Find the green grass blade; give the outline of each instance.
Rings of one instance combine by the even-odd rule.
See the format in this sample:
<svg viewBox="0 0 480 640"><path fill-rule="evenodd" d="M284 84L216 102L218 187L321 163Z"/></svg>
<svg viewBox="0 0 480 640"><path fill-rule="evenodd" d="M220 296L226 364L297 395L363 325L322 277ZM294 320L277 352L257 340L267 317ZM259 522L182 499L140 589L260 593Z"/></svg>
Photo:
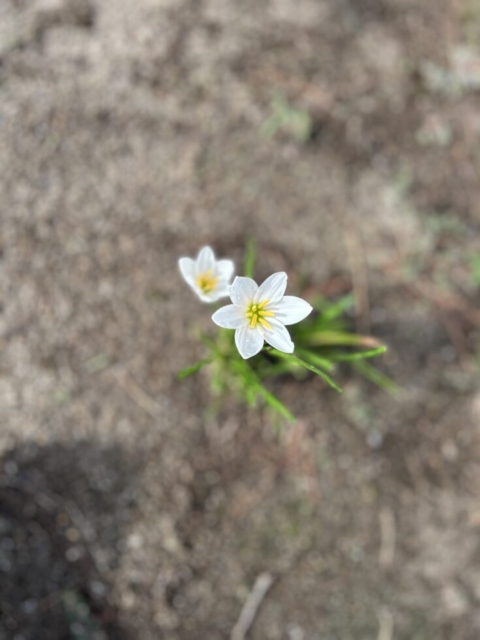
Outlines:
<svg viewBox="0 0 480 640"><path fill-rule="evenodd" d="M287 407L262 385L259 383L256 387L257 392L270 407L276 411L286 419L291 422L295 422L297 420L293 415L287 408Z"/></svg>
<svg viewBox="0 0 480 640"><path fill-rule="evenodd" d="M260 378L263 379L271 377L280 376L292 373L292 367L286 362L276 362L275 364L271 363L263 363L259 365L257 372Z"/></svg>
<svg viewBox="0 0 480 640"><path fill-rule="evenodd" d="M256 405L257 400L257 396L256 389L253 387L245 387L245 395L247 403L253 409Z"/></svg>
<svg viewBox="0 0 480 640"><path fill-rule="evenodd" d="M215 358L221 359L225 357L229 350L229 344L232 337L232 332L226 329L219 329L216 340L212 338L203 333L199 333L199 338L203 344L205 344L210 350Z"/></svg>
<svg viewBox="0 0 480 640"><path fill-rule="evenodd" d="M203 333L199 334L199 338L203 344L204 344L210 348L214 352L218 351L217 345L215 341L214 340Z"/></svg>
<svg viewBox="0 0 480 640"><path fill-rule="evenodd" d="M211 363L212 359L208 358L200 361L180 371L177 375L177 379L183 379L187 377L196 373L206 365Z"/></svg>
<svg viewBox="0 0 480 640"><path fill-rule="evenodd" d="M231 362L232 371L241 376L243 380L244 391L248 401L252 394L260 396L264 401L267 404L290 422L295 422L296 419L283 403L279 400L270 392L265 388L255 372L251 369L250 365L243 360L239 359Z"/></svg>
<svg viewBox="0 0 480 640"><path fill-rule="evenodd" d="M370 381L375 384L386 392L394 396L398 394L401 390L399 386L387 376L372 365L362 360L352 362L353 367L366 378Z"/></svg>
<svg viewBox="0 0 480 640"><path fill-rule="evenodd" d="M327 384L338 392L342 394L342 390L325 372L292 354L289 354L273 349L269 352L273 355L277 357L282 358L296 364L314 373L323 379Z"/></svg>
<svg viewBox="0 0 480 640"><path fill-rule="evenodd" d="M322 307L319 309L322 313L321 317L322 321L331 321L336 319L345 313L349 309L353 306L355 302L355 298L353 294L348 294L342 297L334 303L323 303Z"/></svg>
<svg viewBox="0 0 480 640"><path fill-rule="evenodd" d="M244 273L245 277L254 278L254 271L256 254L255 241L252 237L247 240L245 258Z"/></svg>
<svg viewBox="0 0 480 640"><path fill-rule="evenodd" d="M349 362L362 360L375 357L376 356L384 353L388 350L385 346L366 351L362 351L350 354L343 354L331 355L332 360L339 362Z"/></svg>
<svg viewBox="0 0 480 640"><path fill-rule="evenodd" d="M322 357L315 353L311 351L304 349L296 349L297 353L305 359L315 366L325 370L329 372L333 371L334 365L329 359Z"/></svg>

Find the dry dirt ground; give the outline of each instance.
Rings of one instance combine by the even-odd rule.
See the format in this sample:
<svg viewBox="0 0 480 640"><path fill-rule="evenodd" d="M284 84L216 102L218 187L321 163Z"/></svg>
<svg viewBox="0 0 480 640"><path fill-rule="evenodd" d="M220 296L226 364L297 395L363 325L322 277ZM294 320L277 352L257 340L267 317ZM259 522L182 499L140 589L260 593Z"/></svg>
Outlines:
<svg viewBox="0 0 480 640"><path fill-rule="evenodd" d="M256 577L266 571L275 579L248 635L253 640L477 640L480 636L480 510L479 275L471 260L480 254L480 6L473 0L0 0L0 640L228 640ZM302 283L333 298L353 288L358 298L357 326L382 338L391 348L381 365L404 389L395 399L348 370L339 373L346 392L340 397L316 380L278 382L273 388L300 420L276 436L268 415L227 400L219 413L211 414L208 373L179 383L174 374L202 355L193 327L210 328L209 309L199 304L180 280L175 261L208 243L240 264L247 235L259 240L258 278L283 268L289 273L292 291ZM278 123L279 101L288 115Z"/></svg>

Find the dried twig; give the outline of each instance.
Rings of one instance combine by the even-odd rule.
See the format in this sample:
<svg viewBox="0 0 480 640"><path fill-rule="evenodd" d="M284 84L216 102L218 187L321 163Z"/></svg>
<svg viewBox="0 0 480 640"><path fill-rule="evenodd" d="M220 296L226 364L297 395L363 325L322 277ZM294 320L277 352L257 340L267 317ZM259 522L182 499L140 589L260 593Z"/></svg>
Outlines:
<svg viewBox="0 0 480 640"><path fill-rule="evenodd" d="M393 621L393 617L391 613L388 609L384 609L378 613L377 618L378 616L379 625L378 640L392 640L393 636L394 626Z"/></svg>
<svg viewBox="0 0 480 640"><path fill-rule="evenodd" d="M385 266L384 270L394 277L395 283L408 289L416 295L429 300L445 311L457 311L467 321L474 326L480 326L480 310L476 309L467 299L459 294L442 290L436 286L426 278L419 277L413 282L407 282L397 265L392 263Z"/></svg>
<svg viewBox="0 0 480 640"><path fill-rule="evenodd" d="M358 327L361 333L369 333L370 327L370 315L368 273L364 250L360 237L349 228L345 228L344 233L345 242L349 256L350 267L353 287L355 295L355 301L358 317Z"/></svg>
<svg viewBox="0 0 480 640"><path fill-rule="evenodd" d="M335 104L335 96L331 94L329 90L313 84L286 73L283 70L270 66L255 69L250 75L250 81L258 86L270 85L285 92L302 96L312 106L322 112L329 114L332 110Z"/></svg>
<svg viewBox="0 0 480 640"><path fill-rule="evenodd" d="M149 395L142 388L133 378L124 367L118 367L110 370L111 372L120 386L134 401L141 408L153 418L158 418L161 414L161 406Z"/></svg>
<svg viewBox="0 0 480 640"><path fill-rule="evenodd" d="M391 509L387 507L380 509L379 518L381 541L379 555L379 563L382 568L388 568L393 565L396 543L396 528L394 515Z"/></svg>
<svg viewBox="0 0 480 640"><path fill-rule="evenodd" d="M244 640L254 621L263 600L274 582L274 578L268 573L263 573L258 576L252 589L243 607L238 620L232 631L230 638L232 640Z"/></svg>
<svg viewBox="0 0 480 640"><path fill-rule="evenodd" d="M304 421L298 420L287 433L285 447L285 464L287 468L292 470L306 480L306 490L312 500L317 504L321 499L321 494L313 451L308 438L308 426Z"/></svg>
<svg viewBox="0 0 480 640"><path fill-rule="evenodd" d="M440 307L447 310L455 310L462 314L469 322L476 326L480 323L480 311L474 307L464 298L460 295L455 293L441 291L432 284L424 279L418 279L413 286L417 291L434 302Z"/></svg>
<svg viewBox="0 0 480 640"><path fill-rule="evenodd" d="M319 295L323 297L342 295L348 293L351 289L351 282L342 276L336 276L323 283L310 286L304 291L304 295L307 300Z"/></svg>
<svg viewBox="0 0 480 640"><path fill-rule="evenodd" d="M272 490L275 485L275 471L267 468L263 472L259 481L253 490L242 492L233 504L230 512L231 520L236 522L245 519L265 498Z"/></svg>
<svg viewBox="0 0 480 640"><path fill-rule="evenodd" d="M449 335L451 341L458 356L462 369L468 372L472 370L472 367L469 361L469 353L468 344L460 322L448 313L443 312L441 316L444 326Z"/></svg>
<svg viewBox="0 0 480 640"><path fill-rule="evenodd" d="M460 323L455 316L460 316L464 322L475 327L480 326L480 311L473 306L465 297L458 293L441 290L426 278L419 277L413 282L406 281L396 264L389 264L385 268L393 277L396 284L406 288L416 296L430 300L438 309L440 318L447 332L458 355L462 368L466 371L470 371L470 365L468 359L468 344Z"/></svg>

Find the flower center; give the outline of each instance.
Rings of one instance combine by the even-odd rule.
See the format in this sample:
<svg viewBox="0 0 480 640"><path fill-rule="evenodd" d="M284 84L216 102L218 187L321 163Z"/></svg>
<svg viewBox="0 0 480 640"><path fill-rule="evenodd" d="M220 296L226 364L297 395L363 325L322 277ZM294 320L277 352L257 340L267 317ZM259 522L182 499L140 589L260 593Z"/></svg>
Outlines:
<svg viewBox="0 0 480 640"><path fill-rule="evenodd" d="M218 277L214 276L212 270L210 270L198 276L196 280L196 283L199 289L205 294L212 292L217 286L218 281Z"/></svg>
<svg viewBox="0 0 480 640"><path fill-rule="evenodd" d="M258 323L268 329L272 329L271 324L264 318L269 317L274 317L275 315L272 311L266 310L264 308L269 302L268 298L260 303L252 303L250 304L246 313L246 316L249 320L249 326L254 329Z"/></svg>

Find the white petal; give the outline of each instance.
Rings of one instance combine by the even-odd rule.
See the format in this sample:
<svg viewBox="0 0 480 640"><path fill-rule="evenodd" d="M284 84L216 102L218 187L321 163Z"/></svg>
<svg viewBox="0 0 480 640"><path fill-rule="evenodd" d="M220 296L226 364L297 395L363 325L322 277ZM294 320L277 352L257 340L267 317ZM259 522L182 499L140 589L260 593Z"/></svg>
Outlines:
<svg viewBox="0 0 480 640"><path fill-rule="evenodd" d="M228 297L230 292L230 285L226 282L223 281L218 283L217 287L213 291L208 294L210 296L210 300L213 302L225 297Z"/></svg>
<svg viewBox="0 0 480 640"><path fill-rule="evenodd" d="M313 308L309 303L300 298L293 296L285 296L274 306L270 306L267 308L275 313L275 318L285 325L289 325L297 323L306 318L311 312Z"/></svg>
<svg viewBox="0 0 480 640"><path fill-rule="evenodd" d="M212 303L216 301L217 299L216 295L216 291L207 293L205 293L200 289L198 287L194 287L194 289L199 298L204 302L208 303Z"/></svg>
<svg viewBox="0 0 480 640"><path fill-rule="evenodd" d="M186 282L193 286L195 283L195 261L187 257L183 257L178 260L178 265L181 273Z"/></svg>
<svg viewBox="0 0 480 640"><path fill-rule="evenodd" d="M220 280L225 280L223 281L229 282L233 274L234 270L234 263L230 260L221 260L216 263L215 269L216 273Z"/></svg>
<svg viewBox="0 0 480 640"><path fill-rule="evenodd" d="M215 265L215 258L213 250L208 246L203 248L202 248L198 255L196 263L197 274L203 274L209 271L214 269Z"/></svg>
<svg viewBox="0 0 480 640"><path fill-rule="evenodd" d="M237 305L245 306L252 302L259 286L251 279L246 277L236 277L234 280L230 288L230 296L233 303Z"/></svg>
<svg viewBox="0 0 480 640"><path fill-rule="evenodd" d="M235 342L238 350L243 359L247 359L254 356L262 349L264 342L264 338L258 328L252 329L249 325L236 330L235 335Z"/></svg>
<svg viewBox="0 0 480 640"><path fill-rule="evenodd" d="M212 317L213 322L219 326L228 329L237 329L248 324L248 320L243 309L233 304L221 308L214 313Z"/></svg>
<svg viewBox="0 0 480 640"><path fill-rule="evenodd" d="M275 303L281 300L285 292L287 284L287 274L283 272L279 272L272 275L263 282L258 289L255 298L255 302L261 302L267 299L272 303Z"/></svg>
<svg viewBox="0 0 480 640"><path fill-rule="evenodd" d="M265 339L271 346L283 352L290 353L294 352L294 345L287 330L284 325L275 318L268 318L269 323L272 327L271 331L263 327L261 328L262 332Z"/></svg>

